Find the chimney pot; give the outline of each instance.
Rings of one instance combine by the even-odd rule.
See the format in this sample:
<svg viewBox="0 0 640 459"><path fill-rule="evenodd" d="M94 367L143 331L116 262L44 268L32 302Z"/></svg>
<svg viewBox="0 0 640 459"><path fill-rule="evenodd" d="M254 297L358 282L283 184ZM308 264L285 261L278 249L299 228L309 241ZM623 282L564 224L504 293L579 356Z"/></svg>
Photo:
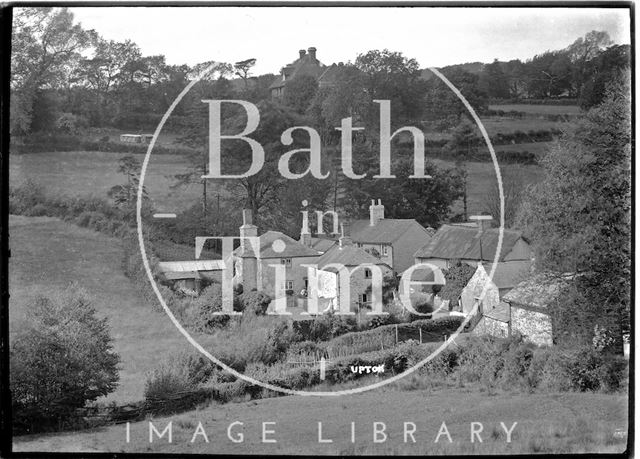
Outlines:
<svg viewBox="0 0 640 459"><path fill-rule="evenodd" d="M301 58L305 56L306 52L306 50L302 49L300 50L299 51L299 57Z"/></svg>
<svg viewBox="0 0 640 459"><path fill-rule="evenodd" d="M384 219L384 206L379 198L377 205L375 201L376 200L372 200L372 204L369 208L370 212L370 226L375 226L380 220Z"/></svg>
<svg viewBox="0 0 640 459"><path fill-rule="evenodd" d="M311 47L307 49L310 56L314 59L316 59L316 51L317 51L315 47Z"/></svg>

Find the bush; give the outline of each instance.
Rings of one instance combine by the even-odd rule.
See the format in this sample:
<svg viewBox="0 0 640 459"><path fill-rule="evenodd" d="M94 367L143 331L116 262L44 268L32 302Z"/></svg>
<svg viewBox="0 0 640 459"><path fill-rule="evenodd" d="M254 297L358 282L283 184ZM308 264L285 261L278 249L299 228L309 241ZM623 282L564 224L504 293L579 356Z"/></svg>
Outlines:
<svg viewBox="0 0 640 459"><path fill-rule="evenodd" d="M13 340L10 359L11 369L11 387L13 394L14 427L20 432L33 432L62 427L75 421L77 409L92 401L113 391L117 385L119 356L112 351L112 343L106 318L99 320L86 293L73 284L64 291L49 297L38 296L27 309L27 317L24 328L20 329Z"/></svg>
<svg viewBox="0 0 640 459"><path fill-rule="evenodd" d="M239 297L238 301L240 308L239 310L244 312L244 313L256 315L265 315L268 307L272 300L270 296L262 292L254 291L249 291L251 292L244 293Z"/></svg>

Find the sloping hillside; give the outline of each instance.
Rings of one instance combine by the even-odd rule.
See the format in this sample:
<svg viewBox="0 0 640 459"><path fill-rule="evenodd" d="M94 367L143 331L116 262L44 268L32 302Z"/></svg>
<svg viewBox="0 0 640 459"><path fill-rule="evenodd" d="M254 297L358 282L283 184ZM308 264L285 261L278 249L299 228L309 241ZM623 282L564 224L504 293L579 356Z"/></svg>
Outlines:
<svg viewBox="0 0 640 459"><path fill-rule="evenodd" d="M10 329L13 334L25 319L24 313L32 298L40 294L45 294L52 289L65 289L70 282L76 282L93 297L94 307L109 320L116 350L122 357L119 388L106 399L120 402L142 399L146 373L154 368L168 354L193 349L163 312L153 312L151 305L145 303L137 288L123 273L121 267L123 253L120 240L52 218L10 216L10 243L12 254L10 261Z"/></svg>

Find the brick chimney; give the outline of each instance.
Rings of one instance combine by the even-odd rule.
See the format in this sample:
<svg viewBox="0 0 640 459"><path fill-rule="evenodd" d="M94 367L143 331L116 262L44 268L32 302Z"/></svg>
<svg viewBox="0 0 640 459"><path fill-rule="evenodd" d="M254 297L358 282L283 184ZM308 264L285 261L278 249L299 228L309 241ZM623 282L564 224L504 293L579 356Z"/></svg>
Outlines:
<svg viewBox="0 0 640 459"><path fill-rule="evenodd" d="M377 204L373 199L369 208L370 212L370 226L375 226L380 220L384 219L384 204L383 206L379 198Z"/></svg>
<svg viewBox="0 0 640 459"><path fill-rule="evenodd" d="M258 263L259 253L254 252L251 242L241 238L241 245L242 251L239 271L241 278L241 282L245 291L252 291L260 286ZM252 211L249 209L243 209L243 224L240 228L240 237L257 237L258 230L257 226L253 225L252 218Z"/></svg>
<svg viewBox="0 0 640 459"><path fill-rule="evenodd" d="M341 235L339 239L339 247L342 248L349 246L353 244L353 242L350 235L350 223L348 222L343 222L345 223L341 223Z"/></svg>
<svg viewBox="0 0 640 459"><path fill-rule="evenodd" d="M306 52L306 50L302 49L300 50L299 51L299 57L302 58L305 56Z"/></svg>
<svg viewBox="0 0 640 459"><path fill-rule="evenodd" d="M315 60L316 60L316 51L317 51L315 47L310 47L309 49L308 47L308 52L311 58Z"/></svg>

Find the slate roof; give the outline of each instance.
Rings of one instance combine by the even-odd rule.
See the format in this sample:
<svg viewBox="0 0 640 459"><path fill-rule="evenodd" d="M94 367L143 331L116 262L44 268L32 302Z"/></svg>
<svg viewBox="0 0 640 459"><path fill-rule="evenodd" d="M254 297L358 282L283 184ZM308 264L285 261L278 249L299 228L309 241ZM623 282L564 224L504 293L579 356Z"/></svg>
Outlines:
<svg viewBox="0 0 640 459"><path fill-rule="evenodd" d="M521 282L504 296L504 301L516 306L532 307L538 309L546 309L552 302L556 300L562 290L568 286L570 280L573 276L556 273L546 272L542 272L529 277L526 281Z"/></svg>
<svg viewBox="0 0 640 459"><path fill-rule="evenodd" d="M355 242L364 243L383 243L390 244L401 238L404 233L413 225L418 223L413 219L380 219L375 226L370 226L370 219L354 220L351 225L351 237Z"/></svg>
<svg viewBox="0 0 640 459"><path fill-rule="evenodd" d="M498 262L491 281L500 289L512 288L529 276L531 269L532 261L516 261L512 262ZM484 265L484 268L489 275L494 263L489 262Z"/></svg>
<svg viewBox="0 0 640 459"><path fill-rule="evenodd" d="M330 263L338 263L345 266L356 266L365 263L370 263L376 265L382 265L387 266L378 259L357 246L349 245L341 248L337 244L321 256L317 261L318 269L322 269Z"/></svg>
<svg viewBox="0 0 640 459"><path fill-rule="evenodd" d="M305 54L305 55L284 67L281 71L281 73L270 86L270 89L280 88L285 86L286 82L298 76L307 75L313 76L317 79L325 71L325 67L317 58L313 58L310 54ZM282 75L287 75L285 80Z"/></svg>
<svg viewBox="0 0 640 459"><path fill-rule="evenodd" d="M482 247L482 260L493 261L497 248L499 233L499 228L492 228L484 231L481 238L478 237L478 230L476 226L450 225L446 224L441 226L429 242L415 253L416 258L468 259L479 260ZM522 238L522 234L517 231L504 229L503 238L499 261L503 260L506 255L511 251L518 240Z"/></svg>
<svg viewBox="0 0 640 459"><path fill-rule="evenodd" d="M300 257L319 256L320 252L309 247L278 231L268 231L259 236L260 244L260 258L289 258ZM238 256L254 256L250 243L247 250L242 254L242 248L238 247L233 253ZM278 252L274 251L272 245L278 239L282 240L285 244L285 248L283 252Z"/></svg>
<svg viewBox="0 0 640 459"><path fill-rule="evenodd" d="M313 249L323 253L330 249L334 245L338 242L334 239L324 238L316 238L312 237L311 240L312 241L311 246Z"/></svg>
<svg viewBox="0 0 640 459"><path fill-rule="evenodd" d="M504 302L500 302L495 308L489 311L484 312L484 316L496 320L506 323L510 321L510 305Z"/></svg>

